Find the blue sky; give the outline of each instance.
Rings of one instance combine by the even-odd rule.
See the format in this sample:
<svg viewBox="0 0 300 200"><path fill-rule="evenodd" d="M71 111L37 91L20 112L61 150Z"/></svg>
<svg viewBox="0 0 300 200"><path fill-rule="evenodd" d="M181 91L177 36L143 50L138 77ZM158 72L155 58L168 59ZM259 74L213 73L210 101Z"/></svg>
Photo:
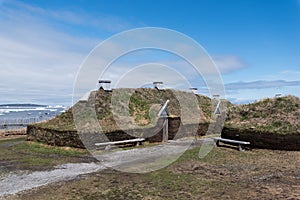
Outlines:
<svg viewBox="0 0 300 200"><path fill-rule="evenodd" d="M272 97L277 93L300 96L300 61L299 57L300 47L300 0L189 0L185 1L167 0L130 0L126 1L106 0L94 1L72 0L53 0L49 1L31 0L26 1L0 0L0 65L1 69L0 80L0 103L27 102L49 104L71 104L73 85L77 72L83 60L94 47L102 41L115 34L129 29L143 27L161 27L176 30L192 38L202 45L212 57L220 69L226 90L226 97L236 103L242 103L268 97ZM193 86L200 87L196 82L192 82ZM173 56L166 56L169 60ZM122 68L122 63L117 66Z"/></svg>

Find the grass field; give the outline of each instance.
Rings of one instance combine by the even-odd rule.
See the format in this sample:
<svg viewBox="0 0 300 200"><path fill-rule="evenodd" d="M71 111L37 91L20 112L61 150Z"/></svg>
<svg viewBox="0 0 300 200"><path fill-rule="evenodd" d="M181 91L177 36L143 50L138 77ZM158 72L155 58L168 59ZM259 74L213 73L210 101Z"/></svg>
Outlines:
<svg viewBox="0 0 300 200"><path fill-rule="evenodd" d="M32 142L27 142L24 137L20 137L15 139L3 140L0 141L0 164L1 162L0 170L0 174L21 170L27 170L31 171L52 169L56 165L68 162L76 162L89 161L94 160L89 157L86 150L72 148L60 147L53 147L45 145L40 143Z"/></svg>

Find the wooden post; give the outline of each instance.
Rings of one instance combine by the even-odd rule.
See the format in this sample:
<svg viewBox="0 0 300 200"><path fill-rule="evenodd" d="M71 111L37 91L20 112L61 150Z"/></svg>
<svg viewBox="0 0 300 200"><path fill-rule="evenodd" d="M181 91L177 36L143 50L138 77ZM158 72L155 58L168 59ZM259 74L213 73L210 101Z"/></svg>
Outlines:
<svg viewBox="0 0 300 200"><path fill-rule="evenodd" d="M166 117L166 141L168 141L168 117Z"/></svg>
<svg viewBox="0 0 300 200"><path fill-rule="evenodd" d="M162 107L159 112L158 115L158 117L163 118L163 127L162 127L163 129L162 142L167 142L168 140L168 119L169 113L167 109L167 108L169 101L168 99L162 106Z"/></svg>
<svg viewBox="0 0 300 200"><path fill-rule="evenodd" d="M168 140L168 117L164 117L163 128L163 142L167 142Z"/></svg>

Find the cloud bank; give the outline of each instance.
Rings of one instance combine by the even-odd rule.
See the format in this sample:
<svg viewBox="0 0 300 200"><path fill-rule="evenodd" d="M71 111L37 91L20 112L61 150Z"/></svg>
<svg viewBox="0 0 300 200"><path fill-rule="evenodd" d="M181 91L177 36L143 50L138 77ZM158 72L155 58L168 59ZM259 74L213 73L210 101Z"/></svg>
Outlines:
<svg viewBox="0 0 300 200"><path fill-rule="evenodd" d="M71 97L73 81L77 70L80 64L91 48L100 41L98 39L94 39L75 36L64 32L51 25L48 21L44 21L47 17L51 17L41 9L12 1L12 3L3 3L0 7L0 22L1 26L0 39L0 65L1 71L0 75L1 83L0 89L1 103L20 102L31 102L42 103L49 99L56 99L56 102L69 103Z"/></svg>
<svg viewBox="0 0 300 200"><path fill-rule="evenodd" d="M82 11L75 12L70 10L49 10L17 1L0 1L0 23L1 27L0 36L0 67L1 71L0 76L1 82L0 87L1 103L22 103L29 102L36 103L71 104L72 100L73 84L78 70L83 61L91 50L102 40L101 36L124 30L133 27L131 23L115 16L105 15L100 15L96 17ZM181 61L171 60L152 60L150 59L132 63L128 62L118 63L115 68L107 73L107 78L116 79L132 67L153 61L171 67L192 80L198 78L193 70L189 70L190 66ZM244 65L237 56L215 55L213 58L221 73L229 73L241 69ZM176 79L171 77L166 72L166 77L173 83L172 87L176 87L180 88ZM91 36L87 32L94 32L98 37ZM118 51L113 46L107 51ZM191 86L204 85L198 82Z"/></svg>
<svg viewBox="0 0 300 200"><path fill-rule="evenodd" d="M238 82L225 84L226 91L227 90L234 90L253 89L260 89L273 88L277 88L291 86L300 86L300 81L294 81L276 80L272 81L258 80L259 81L245 82Z"/></svg>

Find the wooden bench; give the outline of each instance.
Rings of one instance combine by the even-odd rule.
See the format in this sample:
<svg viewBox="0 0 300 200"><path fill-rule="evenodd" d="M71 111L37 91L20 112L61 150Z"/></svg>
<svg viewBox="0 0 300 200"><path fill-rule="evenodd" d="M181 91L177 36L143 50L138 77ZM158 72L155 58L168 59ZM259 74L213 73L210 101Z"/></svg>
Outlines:
<svg viewBox="0 0 300 200"><path fill-rule="evenodd" d="M250 145L250 142L244 141L233 140L219 137L215 137L217 138L213 138L216 145L219 146L220 146L219 143L220 141L226 144L227 143L231 144L238 145L239 151L244 151L245 149L245 147L246 145Z"/></svg>
<svg viewBox="0 0 300 200"><path fill-rule="evenodd" d="M145 142L145 138L136 138L134 139L126 140L118 141L114 141L99 143L95 143L95 146L103 146L107 147L104 149L110 149L111 147L111 145L125 144L128 143L137 143L134 145L139 146L144 140Z"/></svg>

